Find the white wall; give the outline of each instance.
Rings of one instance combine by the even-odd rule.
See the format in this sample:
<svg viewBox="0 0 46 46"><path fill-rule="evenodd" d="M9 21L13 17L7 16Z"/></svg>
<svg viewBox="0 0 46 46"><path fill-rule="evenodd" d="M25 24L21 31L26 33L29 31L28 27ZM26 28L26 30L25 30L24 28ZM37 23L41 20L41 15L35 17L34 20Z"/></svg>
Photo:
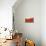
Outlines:
<svg viewBox="0 0 46 46"><path fill-rule="evenodd" d="M23 5L26 5L26 6L23 6L23 8L22 8L22 6L21 6L22 4L20 5L21 8L18 8L20 6L16 7L17 5L14 5L14 9L15 11L14 12L16 16L15 16L15 23L16 25L15 26L20 32L23 31L23 33L24 33L25 37L29 33L30 34L30 32L33 32L32 30L35 29L33 27L34 26L34 24L32 24L30 25L30 24L26 24L24 22L25 17L30 17L30 15L28 15L30 12L28 12L28 9L30 11L28 8L29 8L28 5L25 4L25 3ZM40 17L40 23L38 23L38 25L37 25L38 27L36 28L37 31L34 30L34 32L37 32L38 30L37 28L40 28L38 25L41 25L41 30L39 30L40 34L38 34L39 35L41 34L41 37L38 38L39 41L39 38L41 38L41 44L43 44L41 46L46 46L46 0L41 0L41 15L37 15L37 17L35 19L37 18L36 22L39 18ZM28 27L31 27L31 29L28 29ZM37 8L37 12L38 12L38 9L39 7ZM34 0L33 4L36 0ZM35 3L33 8L35 7ZM23 14L25 12L26 14ZM17 22L16 22L16 19L17 19ZM32 35L33 37L36 37ZM27 9L27 11L25 11ZM29 31L29 30L31 30L31 31ZM39 2L36 2L39 3ZM16 12L17 12L17 15ZM20 11L19 10L20 9ZM24 11L22 12L22 11ZM18 12L20 12L18 13ZM20 14L22 14L20 15ZM40 16L38 17L38 16ZM18 24L18 23L20 23ZM35 24L36 25L36 23ZM40 24L40 23L42 23ZM37 27L35 26L35 27ZM28 29L28 31L27 30ZM27 33L27 32L29 32ZM33 0L32 0L33 1ZM38 1L38 0L37 0ZM23 2L22 2L23 3ZM30 2L31 3L31 2ZM29 4L29 3L28 3ZM37 5L37 4L36 4ZM40 6L40 5L39 5ZM26 7L27 6L27 7ZM22 8L22 9L21 9ZM25 8L25 9L24 9ZM18 9L18 10L17 9ZM23 10L22 9L23 9ZM40 10L40 9L39 9ZM34 10L35 11L35 10ZM26 13L27 12L27 13ZM34 12L35 13L35 12ZM32 13L31 13L32 14ZM33 15L32 15L33 16ZM35 16L35 15L34 15ZM20 18L21 18L21 19ZM24 18L24 19L23 18ZM20 19L20 20L19 19ZM19 21L18 20L19 20ZM33 26L32 25L33 25ZM33 28L33 29L32 28ZM27 33L27 34L26 33ZM35 35L35 34L34 34Z"/></svg>
<svg viewBox="0 0 46 46"><path fill-rule="evenodd" d="M15 27L18 31L23 33L25 38L28 37L26 38L31 39L35 41L36 45L37 46L42 46L40 45L41 43L41 33L40 35L41 31L41 17L40 19L41 15L41 0L23 0L23 2L21 4L16 7L16 5L14 5L14 10L13 8L14 12L14 16L15 22ZM25 18L29 18L27 17L33 17L34 19L34 23L25 23Z"/></svg>
<svg viewBox="0 0 46 46"><path fill-rule="evenodd" d="M16 1L17 0L0 0L0 27L6 27L10 29L12 28L12 7Z"/></svg>
<svg viewBox="0 0 46 46"><path fill-rule="evenodd" d="M41 34L42 42L42 46L46 46L46 0L42 0L41 3Z"/></svg>

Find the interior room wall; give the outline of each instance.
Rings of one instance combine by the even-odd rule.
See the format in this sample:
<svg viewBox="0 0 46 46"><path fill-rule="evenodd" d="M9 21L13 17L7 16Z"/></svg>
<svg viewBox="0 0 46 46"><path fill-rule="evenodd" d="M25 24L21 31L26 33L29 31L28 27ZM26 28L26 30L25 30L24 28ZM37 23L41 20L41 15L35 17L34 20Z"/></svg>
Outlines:
<svg viewBox="0 0 46 46"><path fill-rule="evenodd" d="M41 38L42 44L42 46L46 46L46 0L41 0L41 36L42 40Z"/></svg>
<svg viewBox="0 0 46 46"><path fill-rule="evenodd" d="M36 45L37 46L41 46L41 0L23 0L22 4L21 2L16 8L16 6L15 4L13 9L14 13L14 19L15 23L14 21L15 27L18 31L18 32L22 32L24 36L24 38L31 39L35 41ZM25 23L25 18L31 18L29 17L33 18L32 17L34 18L34 22L32 23Z"/></svg>
<svg viewBox="0 0 46 46"><path fill-rule="evenodd" d="M16 1L17 0L0 0L0 27L7 27L8 29L12 29L12 7Z"/></svg>
<svg viewBox="0 0 46 46"><path fill-rule="evenodd" d="M12 7L16 1L16 0L0 0L0 32L1 34L0 34L0 38L5 38L5 36L8 36L9 35L10 36L10 33L9 30L11 30L12 29L12 16L13 14L12 14ZM3 29L5 27L5 28L8 28L7 32L4 31L4 29ZM6 37L9 38L9 37ZM1 28L1 27L3 27ZM2 30L3 29L3 30ZM2 31L3 31L3 32ZM2 33L1 32L2 32Z"/></svg>

